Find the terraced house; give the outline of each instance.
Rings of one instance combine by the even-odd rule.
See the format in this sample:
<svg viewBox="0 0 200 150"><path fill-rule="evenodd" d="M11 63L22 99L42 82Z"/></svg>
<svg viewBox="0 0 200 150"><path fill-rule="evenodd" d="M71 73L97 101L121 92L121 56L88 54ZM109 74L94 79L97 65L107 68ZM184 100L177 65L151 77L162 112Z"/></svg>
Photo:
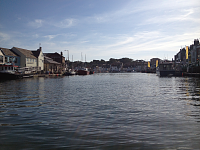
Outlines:
<svg viewBox="0 0 200 150"><path fill-rule="evenodd" d="M38 50L34 51L29 50L15 47L13 47L12 50L14 52L20 56L20 66L21 68L30 69L32 71L37 71L35 72L42 71L43 71L44 67L44 58L41 48L41 46Z"/></svg>
<svg viewBox="0 0 200 150"><path fill-rule="evenodd" d="M0 49L0 65L4 64L5 59L4 55Z"/></svg>
<svg viewBox="0 0 200 150"><path fill-rule="evenodd" d="M0 48L0 64L9 65L13 65L17 67L21 66L20 65L20 59L19 55L18 55L10 49L4 48Z"/></svg>

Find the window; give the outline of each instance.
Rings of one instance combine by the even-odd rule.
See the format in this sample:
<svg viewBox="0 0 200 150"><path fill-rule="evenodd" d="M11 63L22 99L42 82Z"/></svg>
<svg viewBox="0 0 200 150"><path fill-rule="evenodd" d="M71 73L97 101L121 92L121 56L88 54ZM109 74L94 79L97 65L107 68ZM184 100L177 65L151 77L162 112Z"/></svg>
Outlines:
<svg viewBox="0 0 200 150"><path fill-rule="evenodd" d="M17 58L15 56L15 60L14 63L17 63Z"/></svg>
<svg viewBox="0 0 200 150"><path fill-rule="evenodd" d="M0 63L3 63L3 56L0 56Z"/></svg>
<svg viewBox="0 0 200 150"><path fill-rule="evenodd" d="M13 58L11 57L9 57L9 63L12 63Z"/></svg>
<svg viewBox="0 0 200 150"><path fill-rule="evenodd" d="M8 59L9 58L5 57L5 61L7 64Z"/></svg>

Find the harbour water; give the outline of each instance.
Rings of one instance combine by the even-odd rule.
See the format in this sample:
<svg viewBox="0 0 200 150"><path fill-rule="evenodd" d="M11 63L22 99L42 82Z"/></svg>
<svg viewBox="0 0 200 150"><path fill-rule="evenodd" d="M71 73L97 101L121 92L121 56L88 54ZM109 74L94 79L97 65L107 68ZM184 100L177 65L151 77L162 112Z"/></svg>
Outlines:
<svg viewBox="0 0 200 150"><path fill-rule="evenodd" d="M24 150L41 149L111 149L115 150L136 149L188 149L200 149L200 78L183 77L160 78L154 74L130 73L121 73L111 74L96 74L85 76L78 76L47 78L34 78L15 80L0 82L0 150L16 149Z"/></svg>

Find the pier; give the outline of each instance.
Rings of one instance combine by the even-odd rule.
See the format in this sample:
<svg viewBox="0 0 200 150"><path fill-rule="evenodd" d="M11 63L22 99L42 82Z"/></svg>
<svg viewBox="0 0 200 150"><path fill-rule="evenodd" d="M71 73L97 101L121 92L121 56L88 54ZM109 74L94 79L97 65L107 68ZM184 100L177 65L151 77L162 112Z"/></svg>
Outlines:
<svg viewBox="0 0 200 150"><path fill-rule="evenodd" d="M194 77L200 77L200 73L189 73L185 72L184 71L183 76Z"/></svg>

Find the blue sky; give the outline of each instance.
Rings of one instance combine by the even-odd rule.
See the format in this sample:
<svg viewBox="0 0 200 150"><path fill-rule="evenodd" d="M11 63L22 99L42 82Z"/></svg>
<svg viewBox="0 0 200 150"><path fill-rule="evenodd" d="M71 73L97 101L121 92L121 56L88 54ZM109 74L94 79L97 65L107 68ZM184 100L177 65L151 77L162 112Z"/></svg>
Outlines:
<svg viewBox="0 0 200 150"><path fill-rule="evenodd" d="M85 54L87 62L100 59L109 60L109 58L120 58L127 57L135 60L137 59L150 60L151 58L172 59L182 46L193 44L194 39L200 38L200 0L0 0L0 47L11 48L14 46L31 50L36 50L39 46L40 42L44 53L51 52L63 52L65 57L68 57L68 52L63 50L69 50L70 60L72 60L72 54L74 61L81 60L81 52L83 57L82 61L85 61Z"/></svg>

